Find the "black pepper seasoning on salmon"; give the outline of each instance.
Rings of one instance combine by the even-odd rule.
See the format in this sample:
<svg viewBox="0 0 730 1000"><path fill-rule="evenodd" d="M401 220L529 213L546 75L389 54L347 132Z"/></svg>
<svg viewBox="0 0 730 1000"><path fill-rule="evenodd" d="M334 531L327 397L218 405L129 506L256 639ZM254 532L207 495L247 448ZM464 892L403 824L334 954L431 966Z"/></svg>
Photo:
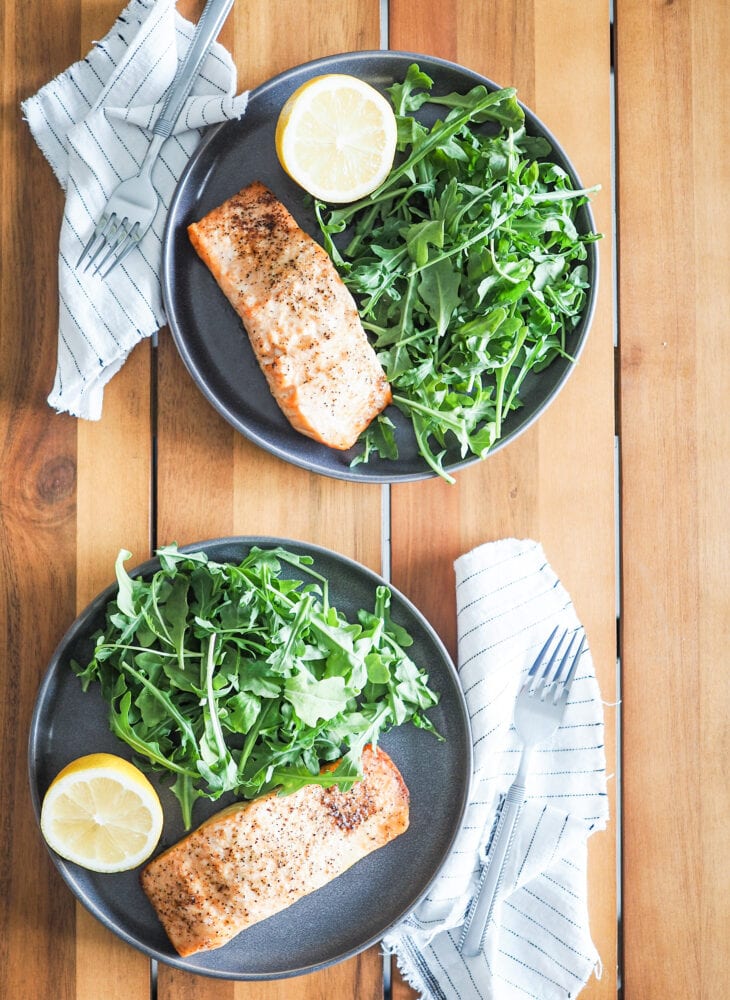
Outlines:
<svg viewBox="0 0 730 1000"><path fill-rule="evenodd" d="M246 928L274 914L326 884L373 851L388 843L407 829L409 814L409 793L395 764L381 748L366 747L363 753L363 779L346 792L311 784L284 798L272 793L247 803L237 803L208 820L195 831L151 861L141 872L142 887L153 905L174 947L182 957L221 946ZM333 771L337 762L324 769Z"/></svg>
<svg viewBox="0 0 730 1000"><path fill-rule="evenodd" d="M349 449L372 420L391 402L391 391L384 372L362 326L353 299L323 248L299 227L289 212L264 185L254 182L187 229L192 243L242 320L260 366L279 407L296 430L335 449Z"/></svg>

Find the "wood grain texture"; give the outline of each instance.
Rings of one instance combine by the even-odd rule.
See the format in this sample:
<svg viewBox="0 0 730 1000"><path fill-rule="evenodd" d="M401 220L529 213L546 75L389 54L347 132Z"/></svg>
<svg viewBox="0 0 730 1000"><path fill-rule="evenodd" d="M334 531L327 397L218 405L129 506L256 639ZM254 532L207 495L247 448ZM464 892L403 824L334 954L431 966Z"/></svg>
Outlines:
<svg viewBox="0 0 730 1000"><path fill-rule="evenodd" d="M178 357L167 331L160 337L158 397L158 540L184 543L225 534L269 535L313 542L355 558L377 570L380 566L380 487L362 487L314 475L273 458L231 430L193 386ZM237 5L224 30L238 70L240 89L250 88L289 66L339 51L377 47L379 35L378 4L372 0L362 4L311 1L297 5L296 16L288 0L261 0ZM320 1000L380 1000L382 996L382 962L377 947L363 955L321 972L281 982L247 984L206 980L160 966L158 985L158 1000L213 1000Z"/></svg>
<svg viewBox="0 0 730 1000"><path fill-rule="evenodd" d="M78 482L77 487L76 557L77 611L81 611L98 592L114 581L114 558L122 546L132 551L135 565L149 557L151 549L151 475L153 466L151 410L151 344L147 340L133 351L120 374L105 389L102 419L97 422L77 421ZM148 1000L151 967L147 957L131 949L77 903L76 910L76 959L74 993L76 1000L95 1000L103 993L105 1000ZM78 59L86 55L96 39L104 37L120 11L114 0L82 0L80 8Z"/></svg>
<svg viewBox="0 0 730 1000"><path fill-rule="evenodd" d="M323 479L275 460L233 432L194 387L165 330L156 349L142 343L106 391L103 420L92 426L52 413L45 403L55 369L57 308L56 255L63 196L20 115L18 102L80 57L105 33L122 7L121 0L9 0L1 5L0 256L0 375L0 736L3 767L0 880L0 996L21 1000L149 1000L150 964L74 903L41 842L28 798L25 747L35 693L53 648L80 608L111 579L115 552L123 545L141 562L157 542L190 542L226 534L273 534L316 542L380 568L382 489ZM718 525L725 522L727 423L704 412L704 400L728 397L727 281L718 290L713 275L728 272L726 218L714 206L727 199L728 165L706 138L710 118L718 135L727 133L728 83L720 61L730 39L719 5L618 0L622 231L622 370L624 457L627 839L627 998L722 996L727 981L728 869L722 849L729 802L721 780L727 748L727 682L709 675L723 651L728 572ZM605 185L594 206L604 240L601 303L585 354L562 394L539 423L504 451L460 474L455 488L432 480L391 490L392 579L426 612L454 653L453 558L488 538L529 534L542 541L588 629L605 699L614 701L613 405L607 3L566 0L452 0L390 0L390 46L457 59L502 84L513 84L567 147L585 181ZM328 54L380 45L379 0L249 0L237 3L221 34L238 67L240 88L250 88L291 65ZM160 967L156 997L165 1000L383 1000L381 960L377 947L340 966L294 980L249 984L203 979ZM592 926L605 974L582 994L593 999L616 994L613 827L591 843ZM658 760L643 724L648 696L664 753ZM656 699L655 665L668 672L667 695ZM701 679L701 696L683 703L689 675ZM657 71L673 95L672 116L654 82ZM180 12L197 17L203 0L179 0ZM707 794L696 791L693 779L701 761ZM678 793L691 806L680 815L670 809ZM396 979L394 1000L414 995ZM721 190L714 202L699 193Z"/></svg>
<svg viewBox="0 0 730 1000"><path fill-rule="evenodd" d="M44 82L50 68L60 69L75 57L78 43L78 11L74 8L64 17L65 2L48 3L45 15L61 25L52 40L39 29L40 14L5 4L0 10L0 36L3 50L0 152L2 156L0 216L0 535L0 749L3 754L0 839L0 995L24 999L40 995L72 996L75 959L73 898L64 891L38 832L28 793L26 743L32 710L41 677L60 635L75 615L76 423L52 415L44 402L51 387L56 355L56 259L57 237L63 201L57 184L22 119L18 103Z"/></svg>
<svg viewBox="0 0 730 1000"><path fill-rule="evenodd" d="M588 633L604 700L614 702L616 665L615 622L613 328L611 285L611 177L609 55L609 25L605 5L542 2L486 5L470 0L440 6L432 18L424 18L417 0L398 0L391 4L391 48L413 48L457 61L504 85L516 85L519 97L539 115L570 155L585 183L602 183L604 192L594 203L598 229L607 235L600 248L604 277L595 321L580 363L556 401L530 430L488 459L459 473L454 488L437 481L392 488L392 569L394 582L427 614L455 655L456 633L453 587L453 559L478 543L511 535L537 538L570 594ZM614 824L590 842L591 931L604 965L602 979L591 979L582 996L607 998L616 994L616 829ZM614 774L616 715L609 709L606 716L608 770ZM396 988L396 1000L414 995L401 981ZM430 532L434 540L430 548L423 543Z"/></svg>
<svg viewBox="0 0 730 1000"><path fill-rule="evenodd" d="M730 751L727 604L730 585L727 557L728 424L727 409L730 387L730 301L727 278L730 261L730 168L719 137L728 131L730 88L725 58L730 37L730 12L722 3L645 4L620 0L616 7L618 120L620 362L622 470L623 596L622 622L623 718L625 996L630 1000L651 996L683 996L697 1000L726 994L730 971L727 942L730 938L730 868L727 827L730 799L724 765Z"/></svg>
<svg viewBox="0 0 730 1000"><path fill-rule="evenodd" d="M150 401L151 381L151 346L148 340L136 347L120 373L105 390L103 416L99 422L78 421L77 426L78 475L76 536L77 542L77 612L81 611L97 594L114 581L114 563L120 547L133 552L128 569L151 556L151 507L152 431ZM150 964L147 958L124 943L77 903L75 997L79 1000L97 1000L103 990L104 1000L146 1000L149 996Z"/></svg>

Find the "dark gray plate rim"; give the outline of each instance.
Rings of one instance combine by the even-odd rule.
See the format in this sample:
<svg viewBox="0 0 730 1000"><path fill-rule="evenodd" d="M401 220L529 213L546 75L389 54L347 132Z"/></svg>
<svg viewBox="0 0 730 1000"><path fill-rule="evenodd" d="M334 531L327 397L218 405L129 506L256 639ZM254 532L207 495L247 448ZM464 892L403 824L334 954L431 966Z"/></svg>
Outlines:
<svg viewBox="0 0 730 1000"><path fill-rule="evenodd" d="M386 411L395 424L400 453L398 461L375 458L368 463L350 467L359 446L342 453L325 447L293 430L272 398L239 319L188 242L186 226L254 180L264 181L287 206L302 227L321 240L307 197L283 172L276 157L273 136L278 112L286 99L301 83L318 74L338 72L355 74L382 91L395 80L402 78L411 62L417 62L434 80L437 94L482 84L492 90L499 86L491 80L458 64L426 55L400 51L375 50L343 53L315 60L287 70L253 90L243 117L211 128L195 152L180 179L170 205L163 243L162 292L168 323L179 354L196 385L221 416L256 445L287 462L322 475L358 482L391 483L432 478L435 474L418 452L411 426L394 405ZM587 245L590 290L583 317L571 337L571 359L556 359L546 371L529 374L522 386L523 406L506 417L502 437L487 456L496 453L530 427L556 397L582 353L595 311L599 267L596 244ZM550 158L565 168L576 186L583 186L570 160L553 133L523 104L528 132L546 137L554 150ZM452 474L481 460L474 456L462 457L457 443L448 445L444 466ZM590 204L580 207L577 226L584 233L596 232Z"/></svg>
<svg viewBox="0 0 730 1000"><path fill-rule="evenodd" d="M238 980L274 979L314 971L352 956L375 944L421 901L446 861L461 825L468 800L472 768L470 726L463 693L451 658L435 631L410 601L382 577L353 560L323 547L290 539L258 536L233 536L183 546L182 551L205 551L214 562L237 561L254 545L266 548L279 545L313 558L315 568L329 577L331 603L349 616L359 607L371 607L376 587L385 583L392 591L392 617L410 631L415 641L409 652L427 671L442 700L428 715L447 739L440 744L432 735L407 725L384 735L381 744L398 765L411 792L411 824L407 832L324 887L280 913L245 931L221 949L183 959L174 951L139 884L139 869L114 875L94 874L49 852L58 871L77 899L116 935L151 958L196 974ZM117 590L114 583L97 596L71 626L53 654L37 696L29 734L28 761L31 796L37 819L47 786L61 768L81 754L105 750L132 759L131 751L108 731L105 705L92 688L85 695L69 665L71 658L81 659L92 650L91 636L103 621L104 609ZM166 821L156 854L184 835L177 804L169 790L152 775L162 801ZM212 803L199 799L194 826L222 807L228 799ZM160 566L155 558L135 568L134 575L148 575ZM296 570L286 568L285 573L300 579Z"/></svg>

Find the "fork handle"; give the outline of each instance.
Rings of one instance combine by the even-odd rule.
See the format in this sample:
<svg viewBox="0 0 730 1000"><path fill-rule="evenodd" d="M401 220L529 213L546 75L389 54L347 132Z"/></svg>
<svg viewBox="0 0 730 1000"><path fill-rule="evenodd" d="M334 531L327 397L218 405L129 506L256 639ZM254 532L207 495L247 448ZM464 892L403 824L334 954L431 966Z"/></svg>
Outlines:
<svg viewBox="0 0 730 1000"><path fill-rule="evenodd" d="M525 785L520 773L510 787L501 806L497 827L494 833L488 859L483 868L477 888L464 923L459 944L461 952L466 956L474 956L480 953L486 932L503 878L505 861L512 843L516 821L525 799Z"/></svg>
<svg viewBox="0 0 730 1000"><path fill-rule="evenodd" d="M153 128L153 133L166 138L171 134L192 87L201 64L211 45L218 35L233 4L233 0L207 0L184 59L180 65L169 89L161 112Z"/></svg>

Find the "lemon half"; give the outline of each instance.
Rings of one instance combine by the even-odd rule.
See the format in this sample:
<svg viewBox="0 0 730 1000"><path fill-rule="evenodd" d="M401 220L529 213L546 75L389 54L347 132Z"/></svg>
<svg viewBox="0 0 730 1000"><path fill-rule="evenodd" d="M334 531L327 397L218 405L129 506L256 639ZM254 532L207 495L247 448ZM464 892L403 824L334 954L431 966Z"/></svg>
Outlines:
<svg viewBox="0 0 730 1000"><path fill-rule="evenodd" d="M275 139L277 155L283 168L292 179L316 198L332 203L352 202L371 193L385 180L392 166L396 148L397 128L394 112L386 98L371 86L358 78L344 74L328 74L308 80L294 92L282 108L277 124Z"/></svg>
<svg viewBox="0 0 730 1000"><path fill-rule="evenodd" d="M43 799L40 820L41 831L48 845L62 857L93 871L106 873L124 871L134 868L149 857L159 841L163 823L162 808L156 791L143 773L123 758L108 753L98 753L78 758L63 769L52 782Z"/></svg>

